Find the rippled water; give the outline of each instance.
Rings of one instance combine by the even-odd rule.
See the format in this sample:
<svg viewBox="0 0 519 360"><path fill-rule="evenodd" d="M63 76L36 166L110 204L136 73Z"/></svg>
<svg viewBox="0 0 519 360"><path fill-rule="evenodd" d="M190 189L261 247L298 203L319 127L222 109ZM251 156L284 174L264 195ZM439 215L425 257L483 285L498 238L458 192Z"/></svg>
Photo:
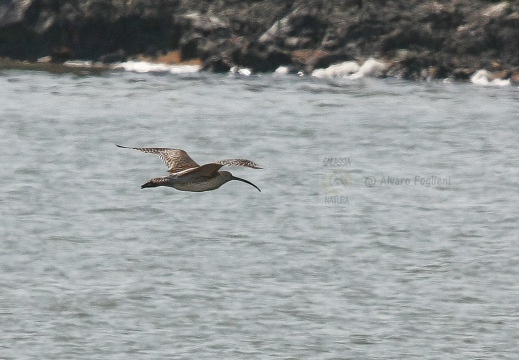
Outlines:
<svg viewBox="0 0 519 360"><path fill-rule="evenodd" d="M433 83L410 83L391 80L323 80L285 76L234 77L208 74L160 75L115 72L89 77L17 71L0 72L1 225L0 280L0 359L142 359L266 359L341 359L408 358L431 359L515 358L518 353L519 248L517 243L519 134L519 89ZM167 188L139 189L149 178L167 173L159 157L113 146L117 143L129 146L165 146L183 148L199 163L235 157L249 158L265 169L232 168L231 172L260 186L262 193L241 182L231 182L210 193L186 193Z"/></svg>

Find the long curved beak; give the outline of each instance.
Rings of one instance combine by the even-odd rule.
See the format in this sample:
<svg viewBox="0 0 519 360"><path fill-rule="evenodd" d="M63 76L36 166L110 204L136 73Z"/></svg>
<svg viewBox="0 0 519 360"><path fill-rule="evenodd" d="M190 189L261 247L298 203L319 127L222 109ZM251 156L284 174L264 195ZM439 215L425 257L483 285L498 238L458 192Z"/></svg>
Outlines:
<svg viewBox="0 0 519 360"><path fill-rule="evenodd" d="M233 176L232 175L231 180L237 180L248 184L254 187L259 191L261 192L261 190L255 185L253 183L249 181L238 177Z"/></svg>

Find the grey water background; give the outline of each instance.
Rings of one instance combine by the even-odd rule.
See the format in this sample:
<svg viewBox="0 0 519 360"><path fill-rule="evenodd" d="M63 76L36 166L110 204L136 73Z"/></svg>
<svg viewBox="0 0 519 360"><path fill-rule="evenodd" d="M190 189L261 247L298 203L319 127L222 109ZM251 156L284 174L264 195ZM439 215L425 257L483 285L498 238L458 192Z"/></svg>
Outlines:
<svg viewBox="0 0 519 360"><path fill-rule="evenodd" d="M0 212L0 359L305 359L515 359L519 351L519 258L518 235L519 90L515 87L495 88L464 84L412 83L395 80L326 80L288 76L239 77L205 74L161 75L112 72L99 76L81 76L12 70L0 72ZM199 163L237 157L252 159L265 169L231 168L232 173L256 183L262 192L240 182L230 182L213 192L187 193L168 188L139 189L149 178L167 173L159 157L114 146L118 143L129 146L165 146L185 149Z"/></svg>

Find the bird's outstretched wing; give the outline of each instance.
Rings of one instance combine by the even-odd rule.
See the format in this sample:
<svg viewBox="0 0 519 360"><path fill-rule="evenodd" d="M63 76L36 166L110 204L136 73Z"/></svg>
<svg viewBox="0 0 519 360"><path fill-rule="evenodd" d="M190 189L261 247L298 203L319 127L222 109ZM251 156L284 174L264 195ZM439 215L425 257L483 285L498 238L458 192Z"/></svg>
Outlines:
<svg viewBox="0 0 519 360"><path fill-rule="evenodd" d="M249 160L243 159L225 159L227 160L222 160L214 162L215 164L219 164L223 166L238 166L249 167L255 169L262 169L259 165Z"/></svg>
<svg viewBox="0 0 519 360"><path fill-rule="evenodd" d="M210 163L202 165L196 168L192 168L175 174L179 177L186 175L196 175L206 177L210 177L216 174L218 171L223 165L214 163Z"/></svg>
<svg viewBox="0 0 519 360"><path fill-rule="evenodd" d="M183 171L190 169L200 167L195 161L191 159L187 153L183 150L179 149L163 148L150 148L128 147L115 144L119 147L138 150L147 153L158 155L164 162L168 168L169 173L175 173Z"/></svg>

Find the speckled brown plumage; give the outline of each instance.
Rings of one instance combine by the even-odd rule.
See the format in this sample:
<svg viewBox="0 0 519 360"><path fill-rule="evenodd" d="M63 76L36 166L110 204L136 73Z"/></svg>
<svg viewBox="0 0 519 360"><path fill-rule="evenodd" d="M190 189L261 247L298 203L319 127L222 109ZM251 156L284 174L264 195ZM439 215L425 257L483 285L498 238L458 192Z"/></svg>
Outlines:
<svg viewBox="0 0 519 360"><path fill-rule="evenodd" d="M199 166L196 162L192 160L186 152L180 149L160 148L134 147L127 147L119 145L115 145L121 148L125 148L138 150L147 153L158 155L164 162L168 168L168 172L175 173L180 172L187 169L199 167Z"/></svg>
<svg viewBox="0 0 519 360"><path fill-rule="evenodd" d="M182 191L188 191L199 192L217 189L225 183L231 180L236 180L247 183L261 191L256 185L244 179L233 176L229 171L218 171L222 166L238 166L249 167L255 169L261 169L261 167L252 161L244 159L228 159L206 164L200 166L193 160L189 156L184 150L167 148L128 147L115 144L119 147L138 150L143 152L157 155L163 160L171 174L166 176L155 178L142 185L141 188L164 186L172 187Z"/></svg>

